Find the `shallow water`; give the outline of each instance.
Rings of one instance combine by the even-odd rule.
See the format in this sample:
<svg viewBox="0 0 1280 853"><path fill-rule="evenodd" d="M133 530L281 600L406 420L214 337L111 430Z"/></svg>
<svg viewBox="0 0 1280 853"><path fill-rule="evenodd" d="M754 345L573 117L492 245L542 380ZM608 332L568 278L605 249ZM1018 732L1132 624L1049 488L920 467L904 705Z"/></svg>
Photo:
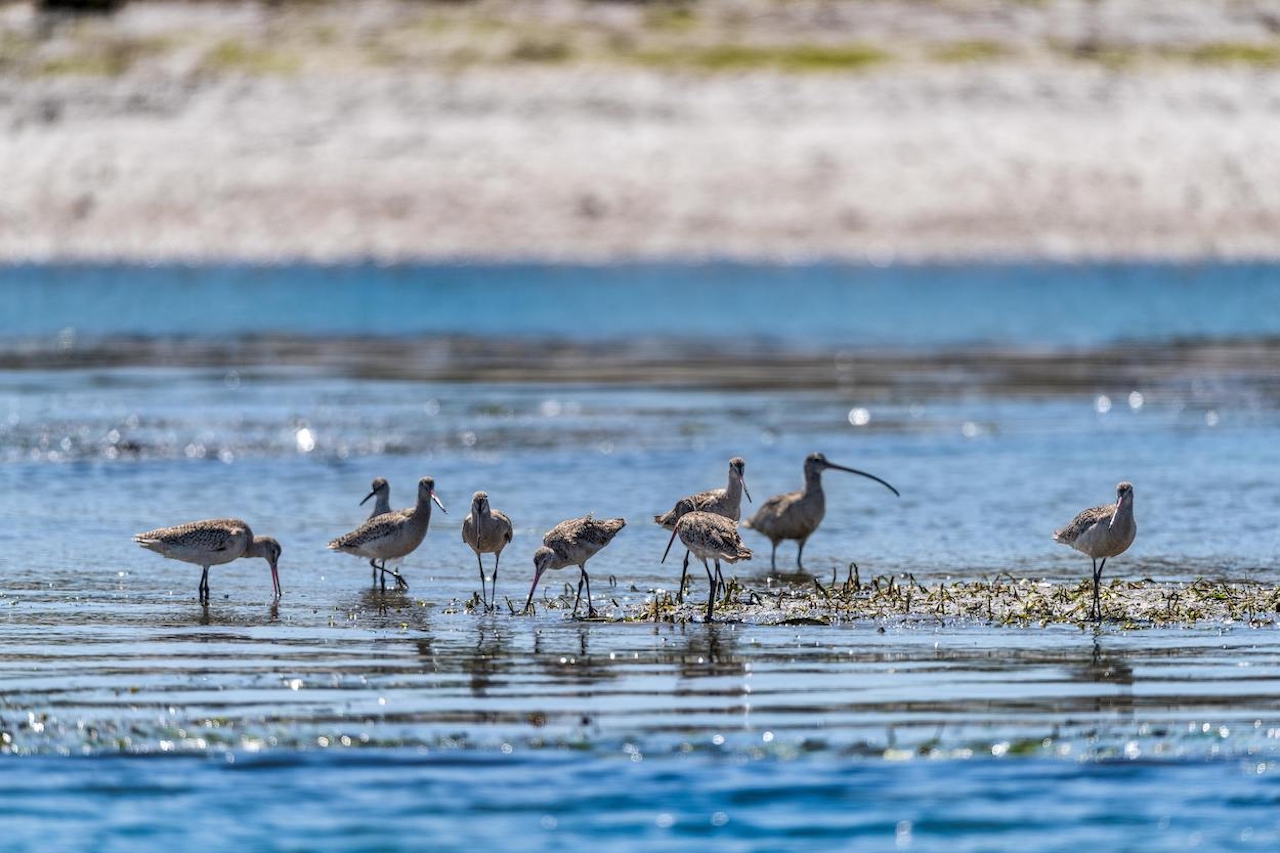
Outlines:
<svg viewBox="0 0 1280 853"><path fill-rule="evenodd" d="M726 850L867 849L1275 849L1280 650L1274 629L1215 624L1177 630L1006 629L977 624L667 624L571 621L559 597L574 573L553 573L531 618L508 615L528 594L534 544L558 520L592 511L630 524L590 565L596 604L610 620L639 614L656 590L674 590L679 562L658 563L668 537L648 520L684 493L723 484L727 458L743 454L754 500L800 486L800 460L812 449L890 480L901 500L868 479L827 474L828 517L806 548L806 566L822 580L856 560L863 576L1084 578L1089 561L1048 538L1081 507L1110 500L1118 478L1136 483L1139 540L1107 566L1108 577L1276 581L1280 401L1267 347L1280 334L1273 266L873 269L712 267L690 268L11 269L0 272L0 353L22 354L0 377L0 642L0 850L193 848L213 836L247 850L324 850L498 847L686 848L705 839ZM534 382L442 381L435 372L351 370L346 348L274 363L237 337L268 332L318 353L332 331L396 333L402 341L455 332L527 336ZM366 563L325 551L326 541L361 522L369 480L386 475L397 506L430 473L450 514L435 514L426 544L404 563L409 594L371 590ZM283 542L283 599L273 607L266 564L245 560L211 570L212 605L194 603L198 569L137 550L129 534L162 524L233 513ZM769 352L829 355L848 381L788 388L716 385L742 336L769 336ZM476 488L514 518L517 537L501 563L498 614L471 612L477 564L457 532ZM744 533L757 558L730 572L762 594L810 582L785 544L771 573L766 540ZM588 381L556 382L554 347L584 342L615 352L628 371ZM696 381L675 389L636 380L653 356L695 359L694 341L720 351L715 374L687 364ZM865 359L940 350L969 354L971 363L880 364L874 391L857 377ZM1127 383L1054 376L1124 359ZM1096 319L1060 307L1068 294L1090 302L1114 293L1117 307ZM89 341L112 365L52 366ZM475 285L516 301L505 312L479 312ZM267 319L235 309L266 280ZM230 342L213 368L192 331ZM1188 337L1212 342L1184 375L1179 367ZM694 295L704 311L671 312L671 296ZM129 335L167 341L140 358ZM151 284L146 311L132 309L136 283ZM603 297L613 310L569 315ZM700 566L690 596L706 595ZM378 360L376 339L359 356Z"/></svg>

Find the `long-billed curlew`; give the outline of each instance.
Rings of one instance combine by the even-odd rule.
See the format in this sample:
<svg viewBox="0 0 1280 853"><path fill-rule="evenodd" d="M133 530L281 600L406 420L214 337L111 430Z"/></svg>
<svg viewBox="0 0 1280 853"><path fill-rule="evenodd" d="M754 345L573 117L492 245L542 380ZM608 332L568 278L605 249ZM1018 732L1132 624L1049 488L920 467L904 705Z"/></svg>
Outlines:
<svg viewBox="0 0 1280 853"><path fill-rule="evenodd" d="M492 594L495 601L500 553L513 538L513 526L508 516L501 512L492 510L487 493L478 490L473 496L470 514L465 518L462 527L462 539L476 553L482 587L482 601L487 609L493 606L485 594L485 575L481 558L481 553L492 553L496 556L492 584Z"/></svg>
<svg viewBox="0 0 1280 853"><path fill-rule="evenodd" d="M1107 559L1123 553L1134 542L1137 527L1134 517L1134 496L1132 484L1126 481L1118 483L1116 503L1087 509L1081 512L1065 527L1054 532L1053 539L1089 556L1093 561L1093 600L1091 617L1096 623L1101 621L1099 589L1101 575Z"/></svg>
<svg viewBox="0 0 1280 853"><path fill-rule="evenodd" d="M208 574L210 566L224 564L241 557L260 557L267 561L271 569L274 595L278 599L282 593L278 578L278 562L282 548L274 538L254 535L247 523L238 519L212 519L187 523L140 533L133 537L134 542L165 557L202 566L203 570L198 590L200 603L207 604L209 600Z"/></svg>
<svg viewBox="0 0 1280 853"><path fill-rule="evenodd" d="M369 516L369 519L391 511L389 496L389 483L385 478L379 477L373 480L371 484L371 490L359 504L363 505L371 498L375 498L375 504ZM378 567L376 561L371 559L370 564L372 568L372 579L375 584L378 578Z"/></svg>
<svg viewBox="0 0 1280 853"><path fill-rule="evenodd" d="M411 510L394 511L372 517L355 530L335 539L328 544L328 549L380 561L379 569L382 573L382 586L385 590L385 575L391 573L400 587L407 589L408 585L399 572L385 568L387 560L400 560L418 547L426 536L434 501L443 512L448 512L434 492L434 478L424 477L419 481L416 506Z"/></svg>
<svg viewBox="0 0 1280 853"><path fill-rule="evenodd" d="M535 575L524 610L528 612L539 581L545 571L563 568L570 565L577 565L581 571L573 614L577 612L584 582L587 588L588 604L588 616L595 616L585 564L588 560L607 545L626 524L625 519L619 518L598 520L590 516L563 521L543 536L543 546L534 553Z"/></svg>
<svg viewBox="0 0 1280 853"><path fill-rule="evenodd" d="M733 457L729 462L727 486L722 489L713 489L682 498L666 513L654 516L654 521L665 529L673 530L677 521L686 513L692 511L711 512L737 522L741 516L741 498L744 494L750 503L751 498L745 484L745 461L740 457ZM683 561L681 578L676 601L682 601L687 574L690 553L687 549Z"/></svg>
<svg viewBox="0 0 1280 853"><path fill-rule="evenodd" d="M797 568L803 569L802 561L803 547L824 518L825 500L820 476L824 470L833 469L856 474L874 480L900 496L898 490L882 479L866 472L829 462L822 453L812 453L806 459L804 465L805 484L803 490L777 495L768 499L744 526L756 530L772 542L771 569L776 569L776 550L779 542L785 540L798 540Z"/></svg>
<svg viewBox="0 0 1280 853"><path fill-rule="evenodd" d="M685 514L676 522L663 559L664 563L677 534L688 550L702 562L707 573L710 589L707 605L706 621L712 622L721 561L731 563L752 558L752 551L743 546L735 522L718 514L702 511L693 511ZM716 571L714 577L707 561L709 557L715 561Z"/></svg>

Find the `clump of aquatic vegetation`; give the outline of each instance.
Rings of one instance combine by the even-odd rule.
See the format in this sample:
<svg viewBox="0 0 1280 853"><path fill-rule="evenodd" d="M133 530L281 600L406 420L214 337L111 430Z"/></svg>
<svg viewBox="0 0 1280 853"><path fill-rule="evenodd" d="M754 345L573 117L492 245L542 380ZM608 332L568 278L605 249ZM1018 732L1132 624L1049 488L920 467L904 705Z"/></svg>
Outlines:
<svg viewBox="0 0 1280 853"><path fill-rule="evenodd" d="M883 621L938 624L975 623L1025 627L1059 624L1091 625L1092 586L1088 579L1075 583L1058 583L1014 577L1003 573L993 578L922 584L911 575L883 575L864 580L856 566L851 564L844 578L814 579L809 586L790 584L763 589L743 585L737 578L729 578L717 609L718 616L728 620L745 620L765 624L833 624L838 622ZM1256 626L1273 624L1280 613L1280 588L1259 583L1198 580L1180 583L1115 579L1101 587L1103 620L1127 629L1181 626L1204 622L1239 623ZM703 609L696 601L679 604L673 591L658 591L642 606L627 615L629 620L682 622L699 620Z"/></svg>

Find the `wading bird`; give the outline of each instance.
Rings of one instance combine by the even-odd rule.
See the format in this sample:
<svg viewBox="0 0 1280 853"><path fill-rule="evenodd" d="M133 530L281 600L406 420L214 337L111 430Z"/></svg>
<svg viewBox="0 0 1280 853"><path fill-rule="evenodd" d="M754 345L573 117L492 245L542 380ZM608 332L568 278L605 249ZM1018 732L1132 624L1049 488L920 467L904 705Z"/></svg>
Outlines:
<svg viewBox="0 0 1280 853"><path fill-rule="evenodd" d="M1128 481L1117 484L1117 503L1087 509L1081 512L1065 527L1054 532L1053 539L1089 556L1093 561L1093 600L1091 617L1096 623L1101 621L1099 589L1102 572L1107 559L1123 553L1134 541L1136 534L1136 522L1134 518L1134 494L1132 485Z"/></svg>
<svg viewBox="0 0 1280 853"><path fill-rule="evenodd" d="M587 589L589 616L595 616L585 562L610 543L627 522L621 518L596 520L589 514L587 517L566 520L557 525L543 537L543 546L534 553L535 575L524 610L528 612L539 581L545 571L559 569L576 564L580 569L580 576L573 614L577 612L584 582Z"/></svg>
<svg viewBox="0 0 1280 853"><path fill-rule="evenodd" d="M707 573L710 589L707 605L706 621L712 622L721 561L729 563L751 559L752 551L743 546L735 522L717 514L700 511L693 511L685 514L676 522L663 559L663 563L677 535L688 550L702 562ZM716 568L715 577L707 562L708 558L714 560Z"/></svg>
<svg viewBox="0 0 1280 853"><path fill-rule="evenodd" d="M210 566L224 564L239 558L261 557L267 561L271 569L274 596L277 600L282 595L278 577L278 561L282 548L274 538L254 535L247 523L238 519L212 519L187 523L140 533L133 537L134 542L165 557L202 566L203 570L198 590L200 603L207 604L209 600L208 574Z"/></svg>
<svg viewBox="0 0 1280 853"><path fill-rule="evenodd" d="M371 490L359 504L363 505L371 498L375 498L375 504L368 518L372 518L391 511L389 496L389 483L385 478L379 477L373 480L371 484ZM370 564L372 568L372 583L377 583L379 570L376 561L371 559Z"/></svg>
<svg viewBox="0 0 1280 853"><path fill-rule="evenodd" d="M371 498L375 498L375 504L369 517L371 518L391 511L389 496L389 483L385 478L379 477L373 480L371 484L371 490L359 504L363 505Z"/></svg>
<svg viewBox="0 0 1280 853"><path fill-rule="evenodd" d="M772 542L771 569L776 569L776 550L779 542L785 540L798 540L797 568L803 569L802 556L807 539L815 532L825 515L825 498L820 477L824 470L832 469L860 475L882 484L899 497L898 490L882 479L866 472L829 462L822 453L812 453L806 459L804 465L805 484L803 490L777 495L768 499L745 525L767 537Z"/></svg>
<svg viewBox="0 0 1280 853"><path fill-rule="evenodd" d="M710 512L737 522L741 516L741 499L744 494L750 503L751 498L745 484L745 461L740 457L733 457L729 462L727 486L722 489L713 489L682 498L666 513L654 516L654 521L665 529L673 531L677 521L686 513L692 511ZM681 579L677 595L677 602L682 601L688 569L690 553L687 549L683 562Z"/></svg>
<svg viewBox="0 0 1280 853"><path fill-rule="evenodd" d="M430 477L423 477L418 484L417 504L410 510L394 511L372 517L355 530L335 539L328 544L329 549L381 562L377 569L382 573L382 589L386 588L385 574L391 573L400 587L407 590L409 586L399 572L386 569L386 562L400 560L416 549L422 542L427 534L433 502L444 512L448 513L434 491L434 480Z"/></svg>
<svg viewBox="0 0 1280 853"><path fill-rule="evenodd" d="M513 537L513 528L509 517L499 511L492 510L487 493L478 490L473 496L470 514L465 518L462 527L462 539L476 553L482 587L482 601L488 609L494 606L485 595L485 576L481 553L494 553L495 565L492 582L492 597L496 602L496 586L500 554Z"/></svg>

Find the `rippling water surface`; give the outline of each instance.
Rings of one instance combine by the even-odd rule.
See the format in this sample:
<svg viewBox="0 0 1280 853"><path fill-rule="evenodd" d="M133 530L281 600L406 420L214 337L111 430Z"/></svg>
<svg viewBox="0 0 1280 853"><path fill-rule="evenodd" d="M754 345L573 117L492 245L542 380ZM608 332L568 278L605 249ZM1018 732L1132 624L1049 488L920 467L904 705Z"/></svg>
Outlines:
<svg viewBox="0 0 1280 853"><path fill-rule="evenodd" d="M1082 578L1089 563L1048 536L1082 507L1111 500L1117 479L1136 483L1139 538L1107 571L1130 578L1278 580L1278 271L1272 267L1161 267L854 270L836 268L28 269L0 271L0 568L0 849L375 850L432 848L683 849L707 840L726 850L862 849L1080 850L1276 849L1280 650L1274 625L1205 624L1176 630L1012 629L975 623L653 624L642 617L655 592L674 589L680 566L658 564L667 536L648 520L689 491L722 485L729 456L743 455L754 500L800 486L800 460L813 449L890 480L902 499L863 478L827 474L828 517L806 548L806 568L822 579L856 561L864 576ZM409 593L370 590L367 564L325 551L327 540L361 522L369 480L386 475L398 506L429 473L450 514L435 514L425 545L404 563ZM138 550L128 536L157 524L235 514L283 542L283 599L273 606L265 563L247 560L212 569L210 607L194 601L199 569ZM573 573L552 573L532 617L513 616L529 591L532 549L553 523L586 512L627 517L629 527L589 565L602 621L572 621L558 599ZM498 614L468 607L479 580L458 528L477 488L515 520L515 540L501 562ZM765 596L812 580L793 571L793 544L770 572L767 541L745 532L757 559L733 568L741 583ZM794 389L759 373L800 352ZM493 380L494 347L514 335L527 341ZM394 335L333 344L328 333ZM1110 312L1079 309L1115 295ZM239 310L259 297L271 311ZM444 365L463 350L466 370Z"/></svg>

